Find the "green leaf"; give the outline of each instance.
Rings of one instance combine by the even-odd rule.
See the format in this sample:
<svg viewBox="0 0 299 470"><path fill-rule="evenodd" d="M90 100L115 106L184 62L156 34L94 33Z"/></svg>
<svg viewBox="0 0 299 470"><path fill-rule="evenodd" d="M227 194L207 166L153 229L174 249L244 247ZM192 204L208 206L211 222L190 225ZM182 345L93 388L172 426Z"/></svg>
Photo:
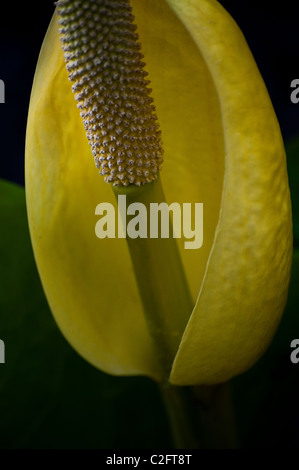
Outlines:
<svg viewBox="0 0 299 470"><path fill-rule="evenodd" d="M109 376L95 369L78 356L61 335L51 315L40 283L33 256L27 223L24 189L0 180L0 215L1 219L0 250L1 265L0 272L0 338L5 342L6 362L0 365L0 448L141 448L170 447L171 443L167 421L162 402L155 384L146 378L120 378Z"/></svg>

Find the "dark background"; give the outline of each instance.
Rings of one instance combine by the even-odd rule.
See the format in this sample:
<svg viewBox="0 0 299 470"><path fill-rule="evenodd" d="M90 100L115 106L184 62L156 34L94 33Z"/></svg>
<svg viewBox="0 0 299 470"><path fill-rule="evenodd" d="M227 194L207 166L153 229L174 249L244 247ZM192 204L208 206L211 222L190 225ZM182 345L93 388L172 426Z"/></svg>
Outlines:
<svg viewBox="0 0 299 470"><path fill-rule="evenodd" d="M6 87L6 103L0 106L0 146L1 150L0 177L19 183L24 185L24 145L26 121L30 92L36 64L41 44L54 9L53 1L47 0L32 0L28 2L21 2L16 6L12 3L1 5L0 28L0 79L4 80ZM299 36L298 32L299 24L299 6L288 1L278 2L235 0L224 0L219 2L230 12L241 28L247 40L266 83L280 123L284 139L287 140L298 132L299 114L299 105L292 104L290 100L290 84L293 78L299 78Z"/></svg>
<svg viewBox="0 0 299 470"><path fill-rule="evenodd" d="M155 384L145 378L119 378L106 375L90 366L74 352L62 337L51 316L40 284L32 253L27 224L24 190L0 183L0 262L0 307L1 323L0 338L4 340L7 351L7 362L0 371L0 448L170 448L171 440L164 409ZM251 370L231 381L241 446L247 448L282 448L299 447L299 366L290 362L290 341L299 337L299 319L298 310L299 254L298 249L295 253L289 300L280 328L268 352ZM284 140L287 146L288 164L293 204L295 247L299 245L299 158L299 140L293 139L299 135L299 106L290 102L290 82L299 76L299 7L288 1L275 2L236 0L222 0L222 4L233 16L243 31L265 81L280 123ZM26 122L31 88L39 51L54 8L53 1L32 0L27 2L1 4L0 20L0 77L6 84L6 104L0 104L0 178L24 185L24 153Z"/></svg>

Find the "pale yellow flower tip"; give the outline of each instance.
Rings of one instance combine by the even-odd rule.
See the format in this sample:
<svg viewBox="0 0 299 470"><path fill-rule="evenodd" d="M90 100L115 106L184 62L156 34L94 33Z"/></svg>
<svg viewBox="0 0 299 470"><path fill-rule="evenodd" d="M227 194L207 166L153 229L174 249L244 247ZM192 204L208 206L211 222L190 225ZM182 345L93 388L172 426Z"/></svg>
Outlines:
<svg viewBox="0 0 299 470"><path fill-rule="evenodd" d="M264 84L242 34L227 12L215 0L133 0L132 5L150 78L162 132L165 157L161 177L167 202L202 202L204 209L204 244L199 250L185 250L181 239L179 249L195 305L175 358L170 378L172 383L181 385L210 384L224 381L248 369L265 351L277 327L286 301L290 272L292 249L291 209L284 149L278 124ZM32 91L26 141L26 191L29 221L34 250L41 278L51 309L62 332L79 353L97 367L109 373L120 375L144 374L160 381L161 372L146 324L125 239L97 239L94 232L96 204L104 201L116 205L111 189L95 171L89 147L68 79L59 37L57 19L55 15L42 47Z"/></svg>

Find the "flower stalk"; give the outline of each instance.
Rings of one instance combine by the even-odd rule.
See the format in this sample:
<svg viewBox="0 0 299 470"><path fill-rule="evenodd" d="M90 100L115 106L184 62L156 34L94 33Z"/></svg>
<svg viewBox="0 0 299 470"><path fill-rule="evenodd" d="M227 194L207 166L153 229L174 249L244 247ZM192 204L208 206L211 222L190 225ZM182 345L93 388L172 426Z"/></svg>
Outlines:
<svg viewBox="0 0 299 470"><path fill-rule="evenodd" d="M176 241L170 228L170 238L139 238L133 239L127 235L127 242L148 326L160 362L162 379L159 385L167 413L175 447L179 449L206 448L236 448L236 433L234 425L232 404L230 400L229 385L225 384L214 386L188 387L176 386L169 383L169 378L174 358L190 315L194 306ZM115 196L125 195L127 199L127 204L142 203L146 209L146 221L139 214L138 223L149 227L150 219L150 203L166 203L160 176L155 181L143 186L114 187Z"/></svg>
<svg viewBox="0 0 299 470"><path fill-rule="evenodd" d="M162 384L160 388L169 419L174 443L177 449L234 449L238 448L238 438L230 387L229 381L222 384L211 386L202 386L184 387L174 386L170 384Z"/></svg>
<svg viewBox="0 0 299 470"><path fill-rule="evenodd" d="M163 380L168 381L172 364L189 317L194 305L185 275L176 240L170 227L169 238L162 238L159 234L158 238L135 238L127 237L127 241L137 284L148 326L156 348L162 370ZM125 187L115 187L114 192L117 197L119 194L126 195L127 204L142 203L146 209L146 221L139 213L139 224L149 227L150 223L150 204L155 203L161 204L166 202L160 178L158 177L155 181L140 187L132 185Z"/></svg>

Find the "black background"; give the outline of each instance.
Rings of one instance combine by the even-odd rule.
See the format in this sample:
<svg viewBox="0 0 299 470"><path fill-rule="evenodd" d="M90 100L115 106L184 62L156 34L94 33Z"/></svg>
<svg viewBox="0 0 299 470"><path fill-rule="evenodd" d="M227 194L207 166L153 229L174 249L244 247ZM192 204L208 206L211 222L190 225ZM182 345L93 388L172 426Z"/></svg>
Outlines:
<svg viewBox="0 0 299 470"><path fill-rule="evenodd" d="M31 88L36 64L41 45L54 8L54 2L45 0L32 0L28 2L1 4L0 27L0 78L5 82L6 90L5 97L6 103L0 105L0 147L1 151L0 166L0 177L24 185L24 149L26 122ZM293 79L299 77L299 37L298 33L299 19L299 5L295 6L290 1L268 3L263 1L229 0L223 0L219 2L227 9L237 22L245 35L265 81L280 123L284 140L288 140L298 132L299 112L299 103L297 106L290 101L290 84Z"/></svg>

